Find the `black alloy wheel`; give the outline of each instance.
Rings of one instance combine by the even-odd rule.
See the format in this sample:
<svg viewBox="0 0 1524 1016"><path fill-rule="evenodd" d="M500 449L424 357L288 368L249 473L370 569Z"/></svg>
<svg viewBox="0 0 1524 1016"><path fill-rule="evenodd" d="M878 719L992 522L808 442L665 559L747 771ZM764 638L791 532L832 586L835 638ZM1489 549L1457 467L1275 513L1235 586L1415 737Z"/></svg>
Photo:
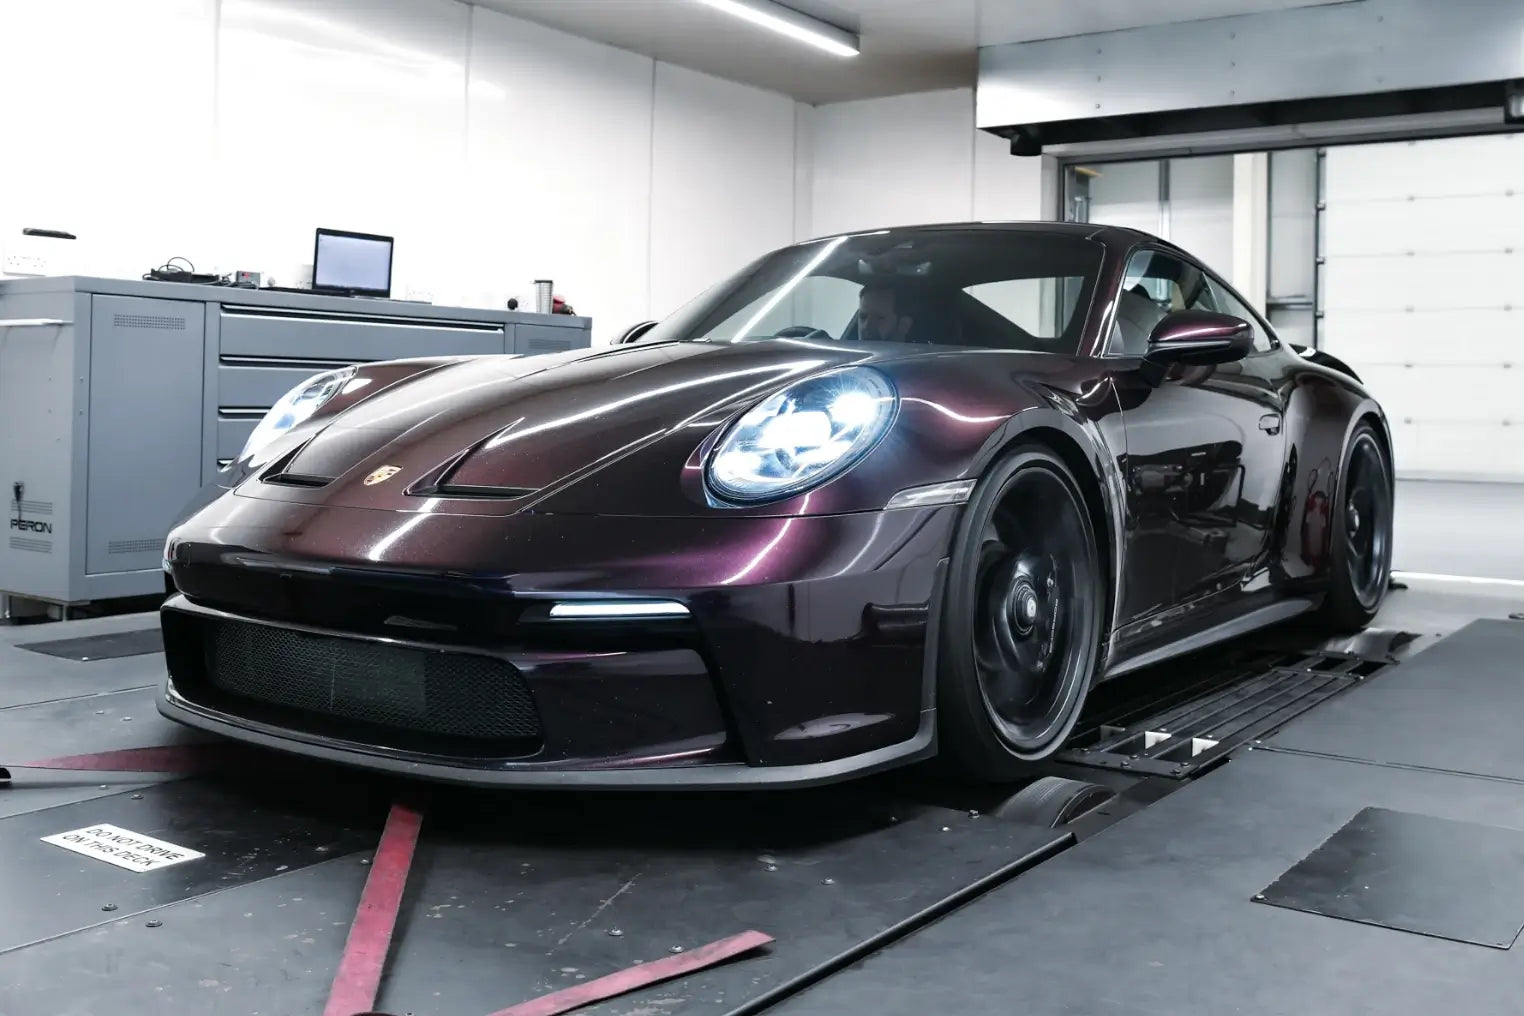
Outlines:
<svg viewBox="0 0 1524 1016"><path fill-rule="evenodd" d="M1390 463L1371 425L1362 423L1354 432L1349 445L1332 526L1329 589L1321 613L1324 621L1340 631L1363 628L1374 618L1389 587L1392 553L1394 494Z"/></svg>
<svg viewBox="0 0 1524 1016"><path fill-rule="evenodd" d="M941 671L939 687L942 748L966 775L985 781L1002 781L1028 774L1029 764L1057 753L1077 721L1098 664L1105 599L1101 558L1089 510L1071 470L1046 448L1027 446L1008 456L984 477L965 510L949 570L946 608L939 648Z"/></svg>

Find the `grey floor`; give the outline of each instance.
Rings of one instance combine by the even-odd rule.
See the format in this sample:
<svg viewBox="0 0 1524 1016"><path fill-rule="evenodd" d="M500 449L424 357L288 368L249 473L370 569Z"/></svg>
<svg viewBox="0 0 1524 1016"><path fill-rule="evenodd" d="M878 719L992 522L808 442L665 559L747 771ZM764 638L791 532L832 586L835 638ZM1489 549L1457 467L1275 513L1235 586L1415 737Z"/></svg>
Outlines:
<svg viewBox="0 0 1524 1016"><path fill-rule="evenodd" d="M1524 484L1398 480L1394 524L1394 568L1401 571L1524 581Z"/></svg>

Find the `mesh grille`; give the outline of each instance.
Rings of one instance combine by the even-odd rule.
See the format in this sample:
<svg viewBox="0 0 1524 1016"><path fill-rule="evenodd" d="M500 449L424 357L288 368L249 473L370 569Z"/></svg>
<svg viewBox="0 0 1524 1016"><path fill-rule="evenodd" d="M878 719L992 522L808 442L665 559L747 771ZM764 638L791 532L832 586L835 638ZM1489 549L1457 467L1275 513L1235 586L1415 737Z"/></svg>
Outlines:
<svg viewBox="0 0 1524 1016"><path fill-rule="evenodd" d="M320 636L262 625L225 622L214 625L207 643L207 682L225 693L277 706L332 718L438 736L490 740L509 740L538 736L539 725L531 697L521 675L505 662L484 656L424 650L363 641Z"/></svg>
<svg viewBox="0 0 1524 1016"><path fill-rule="evenodd" d="M163 546L163 540L146 539L144 540L122 541L109 541L107 548L109 554L130 554L151 552L161 550Z"/></svg>
<svg viewBox="0 0 1524 1016"><path fill-rule="evenodd" d="M183 318L151 315L125 314L118 313L113 316L113 325L120 328L137 328L175 330L185 330L187 321Z"/></svg>

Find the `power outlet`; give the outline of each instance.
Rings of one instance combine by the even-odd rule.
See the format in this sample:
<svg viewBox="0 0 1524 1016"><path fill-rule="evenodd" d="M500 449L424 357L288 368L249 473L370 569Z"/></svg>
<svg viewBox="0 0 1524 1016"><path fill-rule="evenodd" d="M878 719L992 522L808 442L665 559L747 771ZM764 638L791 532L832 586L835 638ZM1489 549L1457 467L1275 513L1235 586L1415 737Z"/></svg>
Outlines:
<svg viewBox="0 0 1524 1016"><path fill-rule="evenodd" d="M6 274L20 276L44 276L48 274L48 268L47 259L41 255L15 252L7 254L4 259L2 271Z"/></svg>

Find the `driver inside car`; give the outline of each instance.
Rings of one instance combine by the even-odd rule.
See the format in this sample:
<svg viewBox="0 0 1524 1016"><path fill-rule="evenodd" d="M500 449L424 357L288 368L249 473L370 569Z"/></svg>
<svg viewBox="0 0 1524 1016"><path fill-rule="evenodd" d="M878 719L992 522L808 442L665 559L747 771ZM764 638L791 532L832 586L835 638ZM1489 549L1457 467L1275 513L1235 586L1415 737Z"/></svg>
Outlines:
<svg viewBox="0 0 1524 1016"><path fill-rule="evenodd" d="M858 339L862 341L879 342L905 342L913 323L903 299L892 287L869 284L860 291L857 318Z"/></svg>

